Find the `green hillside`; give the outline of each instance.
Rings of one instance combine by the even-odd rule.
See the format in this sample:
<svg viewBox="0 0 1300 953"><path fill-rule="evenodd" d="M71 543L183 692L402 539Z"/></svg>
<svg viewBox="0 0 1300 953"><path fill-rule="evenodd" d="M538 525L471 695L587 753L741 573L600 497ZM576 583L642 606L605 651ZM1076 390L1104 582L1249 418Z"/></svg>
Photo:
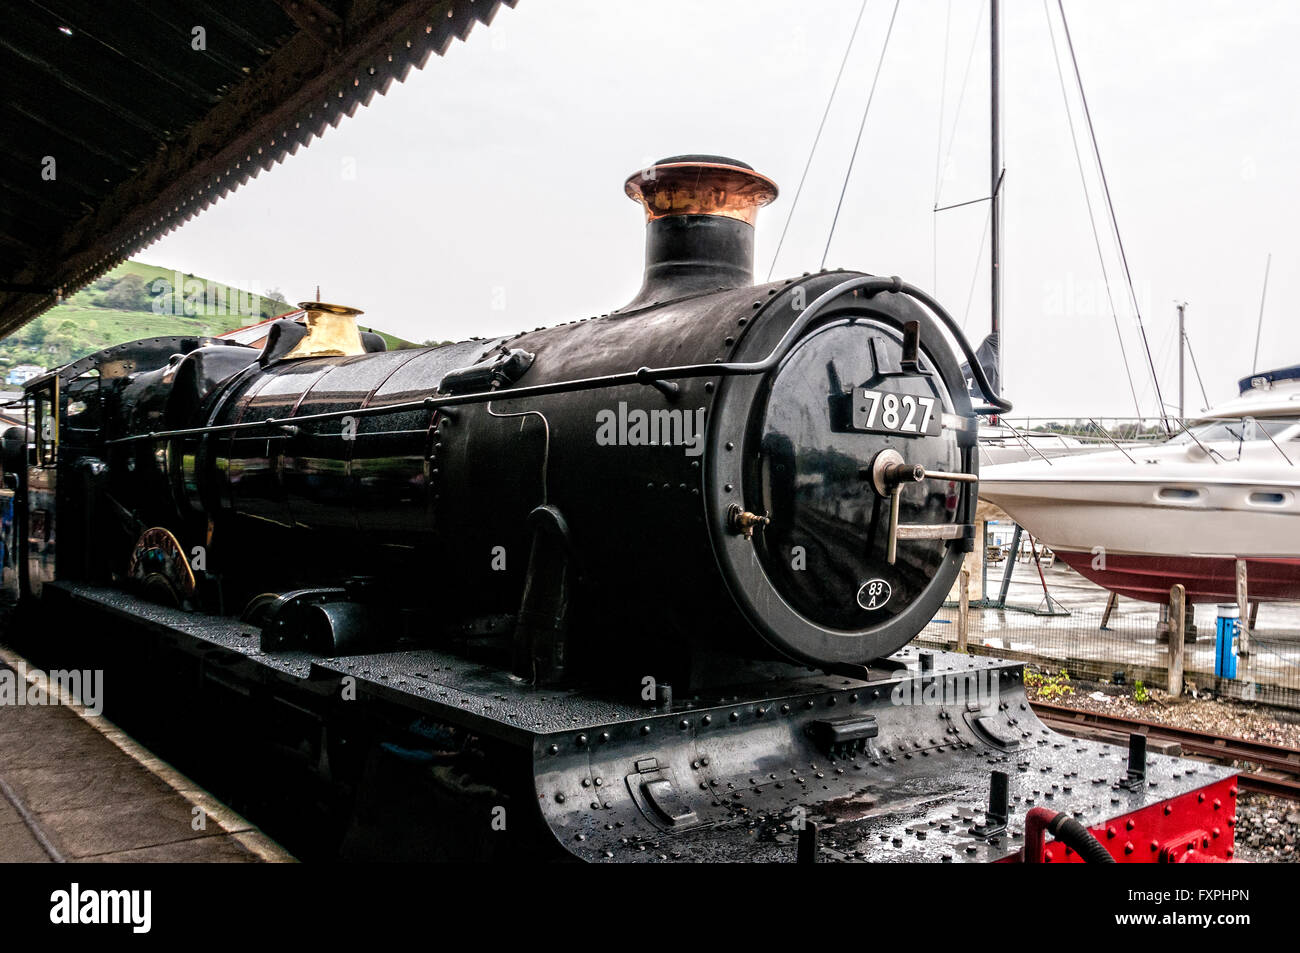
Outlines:
<svg viewBox="0 0 1300 953"><path fill-rule="evenodd" d="M218 335L295 309L277 289L237 289L196 276L132 260L122 264L7 338L0 340L0 375L14 365L30 364L53 368L109 346L147 337L171 335ZM380 331L391 349L413 345Z"/></svg>

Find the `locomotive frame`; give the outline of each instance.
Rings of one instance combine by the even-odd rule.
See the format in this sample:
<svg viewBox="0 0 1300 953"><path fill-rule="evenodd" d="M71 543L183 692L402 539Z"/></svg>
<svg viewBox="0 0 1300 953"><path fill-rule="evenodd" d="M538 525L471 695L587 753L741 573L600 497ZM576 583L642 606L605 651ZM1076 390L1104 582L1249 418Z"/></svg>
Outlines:
<svg viewBox="0 0 1300 953"><path fill-rule="evenodd" d="M119 590L58 581L49 585L47 603L62 619L140 660L181 654L190 661L171 689L186 697L193 711L222 709L236 698L266 725L293 716L308 750L300 756L330 782L352 784L394 768L400 751L438 736L464 778L450 793L442 781L428 794L438 819L433 837L384 844L384 859L579 860L594 862L1084 862L1088 842L1048 840L1028 822L1035 807L1082 824L1109 858L1121 863L1232 859L1238 785L1234 770L1175 757L1062 736L1042 725L1026 702L1021 662L905 648L854 678L827 674L773 680L733 694L641 702L615 695L532 686L469 654L420 649L330 658L306 651L265 652L250 625L159 606ZM373 845L358 845L353 821L353 855L374 860Z"/></svg>

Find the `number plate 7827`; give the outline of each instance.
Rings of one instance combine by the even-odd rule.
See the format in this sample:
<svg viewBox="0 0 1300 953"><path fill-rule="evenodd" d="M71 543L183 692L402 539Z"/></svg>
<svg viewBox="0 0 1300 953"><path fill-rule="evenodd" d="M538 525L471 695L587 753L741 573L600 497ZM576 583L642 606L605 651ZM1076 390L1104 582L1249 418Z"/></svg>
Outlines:
<svg viewBox="0 0 1300 953"><path fill-rule="evenodd" d="M938 403L935 398L863 389L856 389L854 393L852 423L853 429L858 431L916 436L930 436L939 434L941 427L941 414L936 412Z"/></svg>

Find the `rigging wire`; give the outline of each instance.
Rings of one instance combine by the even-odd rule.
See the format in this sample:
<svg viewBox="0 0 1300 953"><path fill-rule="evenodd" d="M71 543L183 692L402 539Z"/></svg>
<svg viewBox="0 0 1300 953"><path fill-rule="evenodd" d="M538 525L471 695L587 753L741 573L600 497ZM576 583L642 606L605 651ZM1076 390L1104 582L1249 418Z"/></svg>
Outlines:
<svg viewBox="0 0 1300 953"><path fill-rule="evenodd" d="M1163 424L1169 433L1169 426L1159 382L1142 318L1125 249L1123 244L1111 195L1085 91L1062 0L1057 1L1065 36L1096 161L1109 214L1110 221L1118 247L1141 338L1146 352Z"/></svg>
<svg viewBox="0 0 1300 953"><path fill-rule="evenodd" d="M955 143L957 127L959 122L973 62L974 55L980 36L979 23L983 21L984 2L982 1L976 20L977 25L973 35L971 44L956 107L953 116L951 131L948 140L948 148L940 168L945 168L949 165ZM935 206L937 207L941 196L942 186L942 179L936 187Z"/></svg>
<svg viewBox="0 0 1300 953"><path fill-rule="evenodd" d="M1157 346L1154 351L1154 363L1157 369L1157 374L1171 371L1174 354L1173 350L1177 336L1176 327L1171 326L1165 330L1164 336L1157 339ZM1147 382L1142 393L1144 400L1151 392L1151 384ZM1163 409L1166 405L1162 400L1159 405ZM1153 398L1160 395L1152 393Z"/></svg>
<svg viewBox="0 0 1300 953"><path fill-rule="evenodd" d="M988 238L991 232L990 225L992 213L992 204L990 201L984 225L981 231L981 239L975 262L975 267L969 291L961 327L964 333L972 305L975 289L982 272L981 266L983 259L984 249Z"/></svg>
<svg viewBox="0 0 1300 953"><path fill-rule="evenodd" d="M1258 356L1267 292L1269 273L1271 266L1271 253L1269 253L1266 263L1257 326L1257 331L1252 368L1252 375L1256 372L1258 364Z"/></svg>
<svg viewBox="0 0 1300 953"><path fill-rule="evenodd" d="M859 10L847 45L836 76L797 188L795 193L766 278L770 281L781 250L806 181L814 155L825 127L827 120L867 5L868 0L863 0Z"/></svg>
<svg viewBox="0 0 1300 953"><path fill-rule="evenodd" d="M941 183L943 143L943 137L947 89L952 9L952 0L948 0L946 10L945 36L940 96L936 150L934 196L934 207L938 208ZM932 291L938 291L937 266L938 242L938 219L936 213L932 217Z"/></svg>
<svg viewBox="0 0 1300 953"><path fill-rule="evenodd" d="M1110 280L1098 231L1084 166L1079 147L1076 129L1074 124L1054 30L1047 0L1043 0L1043 6L1071 139L1087 210L1088 218L1096 249L1123 363L1140 425L1143 417L1115 306Z"/></svg>
<svg viewBox="0 0 1300 953"><path fill-rule="evenodd" d="M1203 399L1203 409L1209 407L1210 403L1203 383L1189 337L1188 337L1184 328L1183 339L1186 344L1188 354L1191 359L1192 364Z"/></svg>
<svg viewBox="0 0 1300 953"><path fill-rule="evenodd" d="M895 1L883 43L853 149L829 232L827 241L819 268L824 268L853 169L863 133L870 110L900 4L900 0Z"/></svg>

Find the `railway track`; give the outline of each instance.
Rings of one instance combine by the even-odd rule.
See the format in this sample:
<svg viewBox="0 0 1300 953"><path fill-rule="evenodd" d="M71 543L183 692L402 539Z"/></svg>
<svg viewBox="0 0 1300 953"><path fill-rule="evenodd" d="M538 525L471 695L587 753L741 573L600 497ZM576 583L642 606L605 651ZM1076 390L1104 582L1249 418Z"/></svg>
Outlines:
<svg viewBox="0 0 1300 953"><path fill-rule="evenodd" d="M1040 719L1051 728L1068 734L1084 736L1099 740L1123 741L1130 733L1146 734L1149 741L1180 745L1183 754L1229 765L1235 762L1245 762L1257 766L1256 771L1243 771L1240 777L1242 789L1300 800L1300 749L1231 737L1144 720L1035 702L1033 708Z"/></svg>

